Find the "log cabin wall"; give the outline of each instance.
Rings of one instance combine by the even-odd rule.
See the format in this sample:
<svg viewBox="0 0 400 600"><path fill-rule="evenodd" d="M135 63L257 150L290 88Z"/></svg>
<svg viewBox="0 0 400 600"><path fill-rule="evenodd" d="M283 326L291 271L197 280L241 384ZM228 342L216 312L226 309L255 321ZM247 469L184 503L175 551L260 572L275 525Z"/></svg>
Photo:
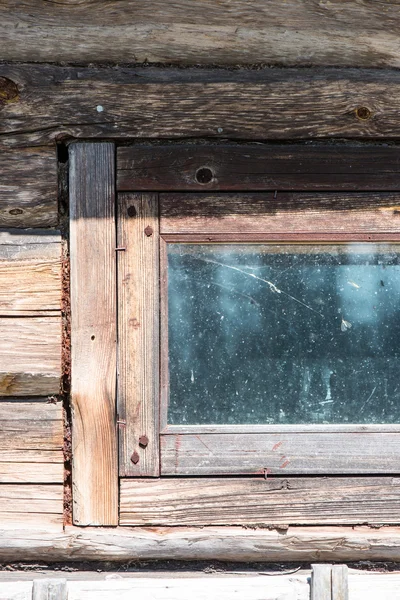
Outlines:
<svg viewBox="0 0 400 600"><path fill-rule="evenodd" d="M308 560L311 556L334 560L399 558L397 528L380 533L366 528L292 528L283 540L281 532L233 530L221 534L211 531L208 539L196 528L182 532L98 531L78 534L70 527L63 536L64 453L64 419L61 396L66 344L67 314L63 314L62 273L66 263L66 233L60 201L65 145L61 146L61 162L57 157L57 145L77 140L108 140L120 143L163 140L248 143L282 140L316 143L320 140L355 140L361 144L395 144L400 136L400 72L399 3L352 0L271 2L235 0L184 2L67 0L63 2L33 1L2 1L0 13L0 273L0 530L14 530L0 542L0 557L39 558L178 558L260 559L260 551L279 560ZM43 531L29 540L25 530Z"/></svg>

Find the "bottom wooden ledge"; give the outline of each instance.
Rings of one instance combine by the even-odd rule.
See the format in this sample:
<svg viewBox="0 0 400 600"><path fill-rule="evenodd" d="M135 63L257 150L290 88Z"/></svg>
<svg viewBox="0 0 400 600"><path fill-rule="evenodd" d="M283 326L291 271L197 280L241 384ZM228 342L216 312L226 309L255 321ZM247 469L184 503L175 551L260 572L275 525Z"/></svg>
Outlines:
<svg viewBox="0 0 400 600"><path fill-rule="evenodd" d="M388 527L377 529L366 527L291 527L285 531L233 527L191 528L91 528L67 527L65 531L59 533L47 530L0 530L0 561L22 560L67 561L89 560L103 561L162 560L189 560L256 561L274 562L279 561L334 561L381 560L400 561L400 527Z"/></svg>

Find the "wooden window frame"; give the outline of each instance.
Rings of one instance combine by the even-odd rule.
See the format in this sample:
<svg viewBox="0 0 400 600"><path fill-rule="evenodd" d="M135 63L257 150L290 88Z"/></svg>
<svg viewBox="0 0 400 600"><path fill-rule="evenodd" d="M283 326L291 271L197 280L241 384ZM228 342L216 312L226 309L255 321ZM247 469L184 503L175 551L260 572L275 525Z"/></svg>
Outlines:
<svg viewBox="0 0 400 600"><path fill-rule="evenodd" d="M93 193L87 185L88 172L103 165L98 149L105 144L76 144L72 159L72 179L76 178L79 146L87 156L91 146L96 147L94 162L85 158L80 185L98 206L98 214L103 216L100 235L103 254L95 269L99 287L103 285L101 269L116 253L118 284L106 284L119 304L110 310L115 323L107 322L105 339L111 342L106 364L118 354L118 397L111 376L105 390L94 391L96 411L86 414L88 404L83 402L76 373L82 373L81 379L88 379L87 360L82 362L82 356L92 356L91 371L103 363L86 339L81 348L75 343L72 372L72 403L76 422L74 452L75 524L115 525L118 521L116 454L116 428L119 432L119 475L123 478L178 476L178 479L121 479L121 524L138 525L149 524L180 525L186 520L178 510L163 510L160 502L139 514L138 506L145 504L146 492L173 494L176 502L187 485L186 499L189 506L193 487L184 475L231 475L229 486L236 484L241 504L251 487L262 485L261 493L274 487L276 480L265 481L264 475L313 475L398 473L396 459L399 454L399 425L322 426L273 426L251 426L252 433L236 434L249 426L167 427L161 434L161 472L158 425L160 317L165 324L165 302L160 305L159 286L166 272L159 265L168 241L309 241L400 241L400 236L395 217L399 185L396 148L378 149L378 161L374 154L345 147L343 153L325 147L321 149L302 146L302 163L299 169L295 147L223 147L215 148L184 146L125 147L117 150L117 185L118 196L117 237L113 237L113 191L110 183ZM288 229L287 213L277 229L251 223L251 230L213 229L198 209L174 230L170 215L167 228L163 222L163 211L175 203L179 194L181 208L190 190L192 200L199 190L207 192L212 203L220 190L224 190L225 220L221 218L221 205L213 216L224 223L233 207L225 202L229 192L250 196L262 192L269 200L291 194L297 202L306 197L330 204L329 190L336 193L335 227L316 234L316 223L323 224L317 210L313 229ZM215 450L224 438L235 452L250 442L249 434L259 449L257 463L243 468L222 466L205 472L195 466L203 450L195 447L216 440ZM75 204L75 213L71 210L71 259L73 268L82 252L72 235L82 240L85 229L73 234L81 201L88 211L82 218L94 217L93 208L81 198L83 193L71 186L71 208ZM328 472L324 463L339 440L352 450L359 466L330 466ZM256 517L248 510L232 519L219 509L197 524L249 524ZM194 480L206 508L208 497L221 504L228 491L209 491L223 480L209 479ZM296 467L287 456L299 447L290 447L295 429L305 444L311 432L318 444L310 446ZM107 440L103 428L96 427L83 451L79 422L83 419L86 436L95 414L103 411L108 406L106 421ZM352 214L360 229L345 229L349 191L359 209ZM85 267L76 279L71 278L73 300L90 275ZM74 318L89 318L81 302L72 302L73 331L80 332L82 328L74 327ZM333 444L315 460L327 427L335 439ZM84 304L101 311L104 307L104 295L97 300L89 290ZM349 523L364 522L366 517L348 513L331 522ZM384 456L380 449L369 453L371 461L365 461L365 453L372 447L371 442L388 444L389 453ZM205 184L198 180L198 170L204 165L212 171L212 180ZM239 176L244 164L250 160L254 166L251 180ZM331 477L331 493L343 493L342 479ZM83 247L87 257L96 255L98 247L91 242ZM90 453L100 439L103 452L99 461ZM387 479L371 477L368 485L385 487ZM275 518L266 506L256 520ZM314 522L304 510L295 523ZM112 181L115 156L105 169ZM317 482L313 488L323 493L323 480ZM362 210L367 192L371 205ZM161 193L161 212L159 216L157 191ZM257 476L257 480L237 477L243 474ZM114 344L118 318L118 350ZM342 228L337 229L337 216L343 219ZM102 515L94 518L98 506L102 506ZM286 444L285 454L275 450ZM161 375L161 388L165 388L165 376ZM137 507L132 511L132 496ZM165 160L170 161L166 172Z"/></svg>

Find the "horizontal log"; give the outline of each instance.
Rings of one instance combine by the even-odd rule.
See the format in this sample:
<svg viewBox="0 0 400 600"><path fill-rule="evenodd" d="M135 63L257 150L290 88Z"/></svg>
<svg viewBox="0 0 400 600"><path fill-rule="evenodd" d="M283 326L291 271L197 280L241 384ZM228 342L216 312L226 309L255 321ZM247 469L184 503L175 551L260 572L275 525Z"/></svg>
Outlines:
<svg viewBox="0 0 400 600"><path fill-rule="evenodd" d="M194 476L236 474L261 474L265 473L275 475L304 474L396 474L398 470L398 458L400 451L400 441L398 433L358 433L354 432L342 433L326 433L248 433L204 434L198 433L161 435L161 475L187 475Z"/></svg>
<svg viewBox="0 0 400 600"><path fill-rule="evenodd" d="M115 139L208 137L222 139L270 140L274 139L323 138L398 138L400 134L400 71L371 70L301 69L224 70L133 68L84 68L2 64L0 68L0 81L6 81L8 89L16 89L14 100L2 104L0 125L1 147L41 146L54 143L54 139L83 138Z"/></svg>
<svg viewBox="0 0 400 600"><path fill-rule="evenodd" d="M60 3L33 1L15 3L10 0L2 3L0 17L3 51L2 58L6 61L97 62L105 63L160 62L190 64L215 64L262 63L284 65L326 64L347 66L400 67L398 31L400 20L397 2L385 2L378 4L370 0L362 3L352 0L343 3L338 0L323 4L308 0L297 2L269 2L267 6L263 1L225 0L216 3L211 0L199 0L195 3L175 2L166 4L160 0L153 0L139 4L133 0L102 0L94 4L88 0Z"/></svg>
<svg viewBox="0 0 400 600"><path fill-rule="evenodd" d="M61 366L61 317L42 317L23 318L5 317L0 319L0 395L7 396L41 396L49 394L57 394L60 388Z"/></svg>
<svg viewBox="0 0 400 600"><path fill-rule="evenodd" d="M337 193L283 192L277 193L250 193L224 194L174 193L160 194L160 225L161 235L186 234L195 234L209 240L208 235L218 235L232 234L253 236L260 234L279 234L283 237L292 234L336 234L341 232L345 234L370 233L376 235L387 233L399 234L398 213L400 201L400 192L360 193L341 192Z"/></svg>
<svg viewBox="0 0 400 600"><path fill-rule="evenodd" d="M0 227L53 227L57 225L58 215L57 180L57 158L55 148L39 148L29 148L6 152L0 154L0 170L1 174L0 187ZM0 92L0 107L1 105L1 90Z"/></svg>
<svg viewBox="0 0 400 600"><path fill-rule="evenodd" d="M323 145L221 145L209 146L193 145L142 146L120 147L117 152L117 189L122 190L198 191L267 190L321 191L326 190L337 191L341 190L354 191L378 190L387 191L400 189L400 154L397 146Z"/></svg>
<svg viewBox="0 0 400 600"><path fill-rule="evenodd" d="M38 518L36 531L20 529L0 531L0 557L1 561L12 560L42 560L53 562L60 560L78 561L87 560L123 561L142 560L182 560L263 561L267 562L284 561L332 561L383 560L400 561L400 527L385 527L380 529L365 527L314 527L290 527L286 530L250 529L235 527L200 527L136 528L122 527L116 528L66 527L64 532L48 531Z"/></svg>
<svg viewBox="0 0 400 600"><path fill-rule="evenodd" d="M301 478L256 478L171 479L145 480L121 479L120 502L120 525L145 526L269 525L320 525L337 524L398 523L400 519L400 479L396 478Z"/></svg>
<svg viewBox="0 0 400 600"><path fill-rule="evenodd" d="M61 403L53 404L41 399L35 402L20 400L12 402L0 400L0 483L63 483L64 477L63 432L63 417Z"/></svg>
<svg viewBox="0 0 400 600"><path fill-rule="evenodd" d="M2 484L0 487L0 521L2 528L6 529L11 528L18 529L33 528L37 528L39 523L45 529L50 529L54 528L60 530L63 522L63 487L61 484L57 485L12 485Z"/></svg>

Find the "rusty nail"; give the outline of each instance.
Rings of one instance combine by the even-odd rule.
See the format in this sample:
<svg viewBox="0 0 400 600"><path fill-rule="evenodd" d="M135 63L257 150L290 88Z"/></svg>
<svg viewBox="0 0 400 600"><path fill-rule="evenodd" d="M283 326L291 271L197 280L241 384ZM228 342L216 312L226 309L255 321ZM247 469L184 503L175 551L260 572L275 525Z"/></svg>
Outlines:
<svg viewBox="0 0 400 600"><path fill-rule="evenodd" d="M146 448L149 442L149 440L147 436L145 435L143 435L139 437L139 444L142 448Z"/></svg>
<svg viewBox="0 0 400 600"><path fill-rule="evenodd" d="M148 226L147 226L144 231L145 235L148 237L152 236L153 232L153 231L152 227Z"/></svg>
<svg viewBox="0 0 400 600"><path fill-rule="evenodd" d="M117 424L122 427L126 427L126 421L124 420L117 420Z"/></svg>
<svg viewBox="0 0 400 600"><path fill-rule="evenodd" d="M127 249L124 247L118 247L114 249L117 251L124 251Z"/></svg>
<svg viewBox="0 0 400 600"><path fill-rule="evenodd" d="M139 453L138 455L137 451L134 451L132 455L131 454L131 459L130 459L132 463L136 465L139 461Z"/></svg>

